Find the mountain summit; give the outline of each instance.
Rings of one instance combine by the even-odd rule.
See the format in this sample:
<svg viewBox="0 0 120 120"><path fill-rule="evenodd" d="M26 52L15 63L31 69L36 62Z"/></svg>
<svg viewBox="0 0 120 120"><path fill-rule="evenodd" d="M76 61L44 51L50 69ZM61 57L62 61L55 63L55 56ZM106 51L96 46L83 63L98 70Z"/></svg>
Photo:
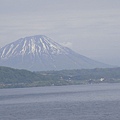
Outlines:
<svg viewBox="0 0 120 120"><path fill-rule="evenodd" d="M92 60L75 52L68 48L60 45L49 38L43 35L35 35L37 36L33 36L22 38L16 41L5 46L0 49L0 64L1 66L5 66L22 69L27 69L33 71L53 70L71 69L94 68L98 68L109 67L108 65Z"/></svg>

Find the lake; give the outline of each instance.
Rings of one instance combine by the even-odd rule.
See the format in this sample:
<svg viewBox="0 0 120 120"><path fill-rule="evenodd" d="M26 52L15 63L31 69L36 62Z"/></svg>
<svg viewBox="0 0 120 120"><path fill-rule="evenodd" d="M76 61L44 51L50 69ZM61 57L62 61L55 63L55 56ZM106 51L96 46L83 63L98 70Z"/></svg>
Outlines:
<svg viewBox="0 0 120 120"><path fill-rule="evenodd" d="M0 89L0 120L120 120L120 84L115 83L113 84L109 84L105 83L107 84L95 84L81 85L61 86L42 87L24 88L3 89Z"/></svg>

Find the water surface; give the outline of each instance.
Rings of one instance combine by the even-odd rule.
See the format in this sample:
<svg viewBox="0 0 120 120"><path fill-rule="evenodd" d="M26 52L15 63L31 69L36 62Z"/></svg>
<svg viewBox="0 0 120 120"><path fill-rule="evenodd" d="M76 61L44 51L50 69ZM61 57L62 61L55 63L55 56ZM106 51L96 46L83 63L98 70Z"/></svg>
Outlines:
<svg viewBox="0 0 120 120"><path fill-rule="evenodd" d="M82 85L62 86L43 87L25 88L5 89L0 89L0 120L120 120L120 84L96 84L92 85Z"/></svg>

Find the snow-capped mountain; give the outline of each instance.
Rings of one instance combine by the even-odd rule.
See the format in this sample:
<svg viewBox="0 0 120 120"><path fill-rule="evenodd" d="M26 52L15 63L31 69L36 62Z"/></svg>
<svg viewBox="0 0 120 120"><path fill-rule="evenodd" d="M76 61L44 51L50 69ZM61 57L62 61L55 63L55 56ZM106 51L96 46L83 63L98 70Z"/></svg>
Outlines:
<svg viewBox="0 0 120 120"><path fill-rule="evenodd" d="M97 62L79 54L66 47L62 46L57 43L53 41L49 38L43 35L35 35L37 36L33 36L22 38L16 41L5 46L0 49L0 65L2 66L6 66L15 68L26 69L33 71L52 70L72 69L93 68L95 68L100 67L98 68L105 67L109 67L108 65L98 62Z"/></svg>

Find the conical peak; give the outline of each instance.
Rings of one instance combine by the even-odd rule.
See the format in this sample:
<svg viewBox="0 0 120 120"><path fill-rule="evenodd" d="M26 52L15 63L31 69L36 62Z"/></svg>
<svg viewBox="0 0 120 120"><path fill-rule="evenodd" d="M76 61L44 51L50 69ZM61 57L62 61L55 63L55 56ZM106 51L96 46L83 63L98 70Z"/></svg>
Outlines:
<svg viewBox="0 0 120 120"><path fill-rule="evenodd" d="M25 42L23 41L30 42L37 44L41 43L41 44L45 43L43 44L53 44L59 46L57 45L61 46L59 44L55 42L51 39L48 37L44 35L33 35L35 36L30 36L19 39L20 42Z"/></svg>
<svg viewBox="0 0 120 120"><path fill-rule="evenodd" d="M42 39L49 38L47 36L43 35L36 35L32 36L28 36L20 39L26 39L30 40L31 39L36 39L34 40L39 39L41 38Z"/></svg>
<svg viewBox="0 0 120 120"><path fill-rule="evenodd" d="M64 47L53 41L49 38L43 35L36 35L34 36L33 36L22 38L1 48L0 51L0 65L4 66L8 66L10 67L26 69L34 71L43 70L53 70L70 69L75 69L88 68L92 68L103 67L107 65L105 65L78 54L68 48Z"/></svg>
<svg viewBox="0 0 120 120"><path fill-rule="evenodd" d="M10 45L7 45L0 50L0 54L2 59L5 59L10 57L17 56L19 55L23 57L23 56L27 55L38 56L45 54L46 55L61 54L66 54L66 48L65 48L57 43L53 41L49 38L43 35L37 35L33 36L22 38L14 42L9 44Z"/></svg>

